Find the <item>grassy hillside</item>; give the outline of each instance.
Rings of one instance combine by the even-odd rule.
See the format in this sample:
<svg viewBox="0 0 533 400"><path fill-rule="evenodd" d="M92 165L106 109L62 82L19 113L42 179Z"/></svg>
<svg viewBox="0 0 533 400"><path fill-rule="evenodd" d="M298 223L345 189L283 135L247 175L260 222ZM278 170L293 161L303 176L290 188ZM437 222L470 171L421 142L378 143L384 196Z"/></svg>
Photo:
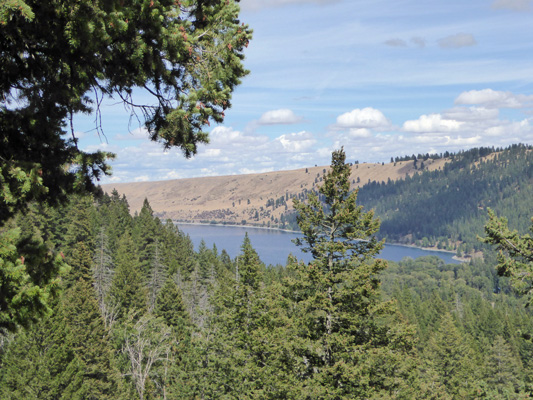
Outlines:
<svg viewBox="0 0 533 400"><path fill-rule="evenodd" d="M397 157L387 164L352 164L352 188L360 188L359 203L368 208L373 208L382 221L380 234L389 241L470 253L483 247L476 237L483 234L483 227L487 218L487 207L493 208L497 213L508 217L511 227L525 231L533 214L533 153L529 146L514 145L506 149L478 148L454 154ZM144 198L148 199L156 215L178 221L251 225L291 229L297 229L292 202L293 196L304 200L307 192L317 190L328 167L318 166L296 170L234 176L210 177L154 182L128 183L103 186L108 193L114 189L127 196L132 212L140 211Z"/></svg>
<svg viewBox="0 0 533 400"><path fill-rule="evenodd" d="M302 197L306 192L316 189L328 167L324 166L318 166L295 170L242 175L215 177L208 177L152 182L124 183L103 185L104 190L110 192L114 189L127 197L132 212L137 212L141 209L144 199L148 199L155 213L162 218L170 218L178 221L197 222L212 222L230 224L242 224L244 220L249 225L282 227L282 221L292 212L292 197L298 196ZM383 164L352 164L352 187L359 187L366 183L374 181L393 181L412 175L417 171L412 160ZM441 168L447 160L441 159L427 162L426 168L433 170Z"/></svg>

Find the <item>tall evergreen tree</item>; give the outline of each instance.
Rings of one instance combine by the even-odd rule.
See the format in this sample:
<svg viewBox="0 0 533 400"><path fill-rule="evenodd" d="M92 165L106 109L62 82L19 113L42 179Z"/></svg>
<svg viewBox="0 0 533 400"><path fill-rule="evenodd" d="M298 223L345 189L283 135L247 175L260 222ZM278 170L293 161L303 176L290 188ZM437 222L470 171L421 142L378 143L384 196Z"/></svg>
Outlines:
<svg viewBox="0 0 533 400"><path fill-rule="evenodd" d="M412 398L412 389L408 388L410 375L414 373L412 331L394 318L395 311L392 303L381 301L378 275L386 266L386 262L374 258L384 245L374 237L380 225L371 212L363 212L362 207L356 205L357 191L350 192L350 167L345 162L345 152L341 150L333 152L330 170L324 175L324 183L319 189L319 194L310 193L306 204L294 199L294 206L298 213L297 221L304 236L295 242L313 255L313 261L308 265L293 262L290 266L292 277L286 282L286 295L294 301L293 318L297 329L295 347L297 362L297 372L301 382L301 398L366 398L374 396L394 396L398 398Z"/></svg>
<svg viewBox="0 0 533 400"><path fill-rule="evenodd" d="M138 256L142 271L145 277L148 277L154 260L156 243L158 240L158 235L160 231L160 223L159 219L154 217L152 209L147 199L145 198L141 209L138 215L134 219L134 225L132 235L134 241L138 249Z"/></svg>
<svg viewBox="0 0 533 400"><path fill-rule="evenodd" d="M94 290L91 284L92 279L87 280L80 279L64 294L64 310L67 326L67 336L64 344L72 353L72 357L64 373L67 378L68 384L63 391L61 399L115 399L117 394L118 386L116 381L117 373L113 368L112 353Z"/></svg>
<svg viewBox="0 0 533 400"><path fill-rule="evenodd" d="M526 295L528 300L527 304L528 306L533 300L533 237L529 234L521 235L516 231L511 231L508 227L508 223L506 218L498 218L494 212L489 209L489 220L485 227L485 231L488 236L482 240L490 244L495 245L498 252L498 262L497 269L499 274L503 276L510 277L515 288L522 294ZM533 235L533 217L530 230Z"/></svg>
<svg viewBox="0 0 533 400"><path fill-rule="evenodd" d="M147 310L147 295L145 287L143 283L144 279L140 269L140 265L135 245L130 234L127 231L119 240L116 257L116 268L109 294L111 302L118 307L118 318L124 318L130 310L135 310L142 314Z"/></svg>
<svg viewBox="0 0 533 400"><path fill-rule="evenodd" d="M187 398L191 386L192 372L196 367L194 356L195 354L192 348L192 326L190 318L182 299L181 291L175 282L173 278L168 278L158 295L156 304L154 310L154 315L164 321L171 330L171 343L163 357L160 368L159 379L161 381L160 386L164 394L164 398Z"/></svg>
<svg viewBox="0 0 533 400"><path fill-rule="evenodd" d="M476 354L471 347L467 336L458 329L450 313L446 313L441 320L439 329L431 338L426 351L426 359L429 364L429 369L435 371L437 382L443 385L451 396L455 399L469 399L474 397L479 385L480 376L479 371L476 367Z"/></svg>
<svg viewBox="0 0 533 400"><path fill-rule="evenodd" d="M489 355L487 374L486 380L489 385L496 390L499 395L503 398L518 398L518 394L523 388L523 379L522 374L523 368L519 357L513 353L511 346L507 343L503 337L497 336L492 344Z"/></svg>

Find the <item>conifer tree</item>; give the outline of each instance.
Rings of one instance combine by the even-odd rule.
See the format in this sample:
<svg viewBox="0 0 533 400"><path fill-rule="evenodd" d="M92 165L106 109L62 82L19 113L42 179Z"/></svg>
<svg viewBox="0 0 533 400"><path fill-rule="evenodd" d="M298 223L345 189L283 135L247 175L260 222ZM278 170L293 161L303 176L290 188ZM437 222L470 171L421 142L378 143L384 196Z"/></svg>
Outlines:
<svg viewBox="0 0 533 400"><path fill-rule="evenodd" d="M78 242L83 242L89 251L92 253L95 248L95 243L93 231L93 222L92 213L94 209L93 204L92 196L84 196L82 197L75 197L69 207L69 218L70 220L62 247L67 257Z"/></svg>
<svg viewBox="0 0 533 400"><path fill-rule="evenodd" d="M485 242L496 246L498 253L498 261L497 270L500 276L510 277L515 289L520 293L526 296L528 306L533 300L533 238L530 234L520 235L516 230L512 231L508 228L508 222L506 218L498 218L494 212L489 209L489 220L485 227L487 237L482 239ZM533 235L533 217L530 230Z"/></svg>
<svg viewBox="0 0 533 400"><path fill-rule="evenodd" d="M109 294L111 303L118 307L118 318L124 318L130 310L134 310L141 314L147 310L147 295L143 281L143 276L140 270L140 265L134 243L130 234L127 231L119 240L116 257L116 268Z"/></svg>
<svg viewBox="0 0 533 400"><path fill-rule="evenodd" d="M171 338L170 345L167 352L163 356L159 375L163 392L171 397L163 397L165 398L177 398L181 394L185 398L191 385L192 372L196 367L194 357L195 354L192 348L192 326L190 318L182 299L181 291L175 282L173 278L168 278L158 295L156 304L154 310L154 315L164 321L171 330Z"/></svg>
<svg viewBox="0 0 533 400"><path fill-rule="evenodd" d="M102 316L107 327L109 321L113 320L116 309L110 301L109 303L109 293L114 273L114 268L113 259L109 247L108 237L103 226L102 226L97 237L97 244L95 253L93 257L93 280L97 298Z"/></svg>
<svg viewBox="0 0 533 400"><path fill-rule="evenodd" d="M445 387L447 392L455 399L468 399L473 397L479 385L479 370L476 369L476 355L470 346L467 336L458 329L450 313L446 313L441 320L439 329L430 339L426 352L426 359L429 364L429 368L435 372L437 377L437 381Z"/></svg>
<svg viewBox="0 0 533 400"><path fill-rule="evenodd" d="M379 274L386 266L386 262L374 258L384 245L374 237L380 225L371 211L365 212L356 203L357 191L350 192L350 167L345 162L345 152L341 150L333 152L330 170L326 173L318 194L310 193L306 204L294 199L294 206L298 213L297 221L304 236L295 241L303 250L312 254L314 260L307 265L293 262L289 267L292 275L286 282L286 295L294 301L293 317L297 336L295 343L296 370L301 382L301 398L366 398L374 396L394 396L407 398L409 380L414 371L412 333L409 328L395 319L395 310L392 303L381 301Z"/></svg>
<svg viewBox="0 0 533 400"><path fill-rule="evenodd" d="M66 293L63 300L67 325L67 336L64 344L72 353L72 357L64 373L68 382L62 394L62 398L75 399L116 399L117 390L116 373L113 368L112 359L112 353L94 290L91 284L92 279L85 280L80 278Z"/></svg>
<svg viewBox="0 0 533 400"><path fill-rule="evenodd" d="M168 271L167 267L163 264L159 249L160 246L157 240L154 244L154 250L153 259L151 267L149 274L149 290L150 294L149 303L149 310L152 311L156 305L156 303L159 291L160 291L165 283L167 277Z"/></svg>
<svg viewBox="0 0 533 400"><path fill-rule="evenodd" d="M158 233L160 230L160 224L159 219L154 217L152 209L147 199L145 198L141 209L138 215L134 219L134 227L132 233L133 240L138 248L138 256L142 271L145 277L148 277L154 261L156 243L158 239Z"/></svg>
<svg viewBox="0 0 533 400"><path fill-rule="evenodd" d="M486 381L493 388L494 388L501 397L518 398L517 393L519 393L523 386L522 373L523 369L519 357L513 353L511 346L506 342L504 338L498 335L495 339L490 349Z"/></svg>

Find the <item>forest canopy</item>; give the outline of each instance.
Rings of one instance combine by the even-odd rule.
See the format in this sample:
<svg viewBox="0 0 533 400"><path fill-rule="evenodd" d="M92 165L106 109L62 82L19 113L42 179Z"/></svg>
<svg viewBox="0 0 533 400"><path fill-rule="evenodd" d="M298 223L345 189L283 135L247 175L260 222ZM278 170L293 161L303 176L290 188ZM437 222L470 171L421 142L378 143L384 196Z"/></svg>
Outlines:
<svg viewBox="0 0 533 400"><path fill-rule="evenodd" d="M238 19L238 1L214 0L127 0L93 1L12 0L0 2L0 237L0 305L5 318L0 327L13 326L30 318L34 311L46 309L46 300L51 290L46 289L63 266L39 232L26 241L19 230L11 230L5 224L18 211L25 210L32 200L54 204L64 201L72 194L96 191L95 181L111 171L106 161L114 155L99 151L92 153L82 151L78 146L73 119L79 113L94 115L96 132L103 135L100 108L104 98L113 98L124 104L131 114L145 125L152 140L160 142L164 148L177 147L188 157L196 153L198 144L209 142L205 128L212 121L219 123L224 120L224 111L229 108L233 89L248 72L243 65L243 52L251 37L251 30ZM150 95L145 103L137 102L136 95L141 91Z"/></svg>

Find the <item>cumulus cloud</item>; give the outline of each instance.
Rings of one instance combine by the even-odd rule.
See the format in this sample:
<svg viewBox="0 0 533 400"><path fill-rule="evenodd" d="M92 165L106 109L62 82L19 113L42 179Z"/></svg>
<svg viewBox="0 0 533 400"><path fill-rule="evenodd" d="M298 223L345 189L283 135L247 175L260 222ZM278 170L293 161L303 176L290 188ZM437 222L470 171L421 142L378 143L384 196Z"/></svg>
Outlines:
<svg viewBox="0 0 533 400"><path fill-rule="evenodd" d="M218 126L211 131L209 149L220 148L236 148L240 146L244 146L253 145L257 146L266 143L269 139L265 136L248 134L235 130L232 127Z"/></svg>
<svg viewBox="0 0 533 400"><path fill-rule="evenodd" d="M280 136L276 138L274 142L278 142L283 150L293 153L305 152L309 150L316 142L312 134L308 132L302 131L302 132L286 134Z"/></svg>
<svg viewBox="0 0 533 400"><path fill-rule="evenodd" d="M461 93L455 100L455 104L463 104L467 105L472 104L482 105L487 108L516 108L514 109L529 107L533 106L533 96L523 95L520 94L516 95L510 92L498 91L490 89L484 89L482 90L474 90Z"/></svg>
<svg viewBox="0 0 533 400"><path fill-rule="evenodd" d="M275 110L268 111L263 114L258 121L258 124L263 125L288 124L294 124L300 122L303 117L295 115L293 111L289 109L279 109Z"/></svg>
<svg viewBox="0 0 533 400"><path fill-rule="evenodd" d="M515 11L529 11L531 8L531 4L532 0L495 0L492 4L492 8L497 9L507 9Z"/></svg>
<svg viewBox="0 0 533 400"><path fill-rule="evenodd" d="M484 133L488 136L495 137L501 137L512 138L510 137L523 138L521 139L527 138L531 139L533 136L533 128L530 123L530 119L525 119L521 121L512 121L514 122L507 121L503 122L499 125L489 127Z"/></svg>
<svg viewBox="0 0 533 400"><path fill-rule="evenodd" d="M407 44L405 40L396 38L395 38L384 41L384 44L391 47L407 47Z"/></svg>
<svg viewBox="0 0 533 400"><path fill-rule="evenodd" d="M428 115L422 115L419 119L415 120L409 120L404 122L403 126L403 130L407 132L426 133L436 133L457 131L461 126L462 122L451 119L447 119L443 118L440 114L432 114Z"/></svg>
<svg viewBox="0 0 533 400"><path fill-rule="evenodd" d="M462 33L457 33L459 34L449 36L438 40L438 43L441 48L459 48L473 46L477 44L475 39L472 34Z"/></svg>
<svg viewBox="0 0 533 400"><path fill-rule="evenodd" d="M385 129L389 128L391 124L390 122L381 111L370 107L367 107L362 109L355 109L349 112L343 114L337 117L337 126L341 128L354 128L359 129L363 128L368 129Z"/></svg>
<svg viewBox="0 0 533 400"><path fill-rule="evenodd" d="M364 128L353 128L348 131L348 136L351 138L369 138L372 136L372 132L368 129Z"/></svg>

